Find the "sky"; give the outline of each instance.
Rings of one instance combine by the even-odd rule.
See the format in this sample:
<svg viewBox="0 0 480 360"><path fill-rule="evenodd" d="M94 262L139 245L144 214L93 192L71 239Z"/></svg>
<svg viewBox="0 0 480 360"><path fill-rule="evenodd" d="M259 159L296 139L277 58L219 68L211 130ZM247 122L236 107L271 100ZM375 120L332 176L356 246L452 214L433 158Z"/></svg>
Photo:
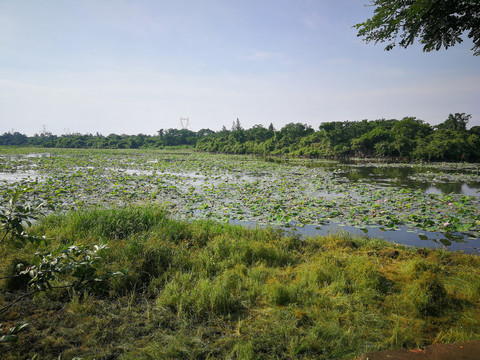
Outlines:
<svg viewBox="0 0 480 360"><path fill-rule="evenodd" d="M159 129L181 128L181 118L189 118L189 130L230 128L237 117L244 129L272 123L277 130L289 123L304 123L316 129L323 122L386 119L401 119L406 116L413 116L432 125L445 121L450 113L472 114L468 127L480 125L480 56L473 56L471 40L465 36L462 44L437 52L423 53L419 44L405 49L397 47L387 52L381 44L366 43L356 36L354 25L372 16L373 10L368 0L17 0L0 0L0 133L15 131L30 135L47 131L57 135L76 133L156 134Z"/></svg>

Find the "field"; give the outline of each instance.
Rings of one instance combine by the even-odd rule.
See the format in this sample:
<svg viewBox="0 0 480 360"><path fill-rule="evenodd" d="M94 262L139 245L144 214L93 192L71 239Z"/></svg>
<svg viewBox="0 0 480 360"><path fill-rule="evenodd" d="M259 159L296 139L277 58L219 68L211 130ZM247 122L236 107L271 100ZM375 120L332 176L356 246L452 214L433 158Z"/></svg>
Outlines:
<svg viewBox="0 0 480 360"><path fill-rule="evenodd" d="M320 161L199 154L191 151L78 151L26 149L1 149L0 175L4 179L3 192L28 185L24 202L46 202L49 215L35 223L28 232L37 236L45 235L44 253L67 244L108 245L99 252L98 276L123 271L123 275L108 277L98 284L78 288L67 286L71 277L52 280L54 289L23 298L0 315L4 335L14 324L29 323L12 342L0 342L0 350L7 359L55 358L116 359L224 358L239 359L352 359L370 350L422 346L433 343L480 339L480 257L439 249L411 248L367 237L338 232L323 236L303 237L300 229L329 227L331 223L355 226L369 234L375 229L385 229L384 234L413 234L424 246L463 246L463 251L477 253L480 224L478 186L479 164L344 164ZM26 293L26 279L11 278L20 260L28 266L38 249L36 244L5 240L0 246L2 289L0 307L4 308ZM459 190L443 193L442 188ZM241 221L250 227L238 226Z"/></svg>

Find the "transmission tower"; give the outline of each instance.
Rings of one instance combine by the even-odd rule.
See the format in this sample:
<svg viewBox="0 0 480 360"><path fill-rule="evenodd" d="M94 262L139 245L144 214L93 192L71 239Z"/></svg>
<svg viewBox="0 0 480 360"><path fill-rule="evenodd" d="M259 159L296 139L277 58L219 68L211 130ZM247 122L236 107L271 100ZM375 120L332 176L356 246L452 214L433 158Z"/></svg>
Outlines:
<svg viewBox="0 0 480 360"><path fill-rule="evenodd" d="M185 117L180 117L180 125L182 129L188 129L189 125L189 119L188 117L184 118Z"/></svg>

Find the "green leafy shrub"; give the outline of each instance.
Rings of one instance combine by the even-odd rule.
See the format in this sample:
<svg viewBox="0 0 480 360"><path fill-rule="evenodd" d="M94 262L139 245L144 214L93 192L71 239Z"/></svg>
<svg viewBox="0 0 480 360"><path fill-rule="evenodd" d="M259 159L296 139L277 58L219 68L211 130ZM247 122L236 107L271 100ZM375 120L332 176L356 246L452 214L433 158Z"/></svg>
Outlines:
<svg viewBox="0 0 480 360"><path fill-rule="evenodd" d="M117 275L123 275L123 272L117 272L113 273L109 272L102 274L98 274L98 267L102 259L100 253L109 247L106 245L94 245L92 249L86 246L69 244L61 246L55 250L50 252L40 251L35 253L33 264L25 267L22 264L20 275L29 275L31 278L29 285L39 291L51 290L53 288L52 283L55 281L68 280L68 284L60 287L69 287L75 290L80 291L87 289L96 292L100 292L104 290L103 285L107 278Z"/></svg>
<svg viewBox="0 0 480 360"><path fill-rule="evenodd" d="M92 247L69 244L61 245L55 250L39 250L34 254L32 262L15 259L11 261L3 280L6 280L5 287L8 291L25 290L24 293L0 308L0 316L8 311L13 305L38 293L56 288L71 289L78 291L88 291L96 293L106 292L105 280L111 277L124 274L121 272L99 272L99 267L108 245L96 245ZM15 245L18 241L22 246L29 242L36 246L45 245L45 237L32 236L26 230L44 214L41 210L43 203L27 203L23 196L34 190L28 187L18 186L6 190L1 195L3 200L0 206L0 229L4 231L0 241L0 245L4 244L4 239L10 239L9 245ZM17 334L29 324L23 323L9 328L6 334L0 337L0 342L10 342L18 340ZM32 289L27 291L27 284Z"/></svg>
<svg viewBox="0 0 480 360"><path fill-rule="evenodd" d="M32 188L23 186L23 184L8 189L1 194L2 200L0 207L0 228L3 232L3 236L0 240L1 244L6 238L10 238L11 241L19 240L23 243L28 241L38 245L43 244L44 238L29 235L26 231L27 227L31 226L33 221L35 221L44 214L40 209L45 205L41 202L27 203L23 201L22 197L33 190Z"/></svg>

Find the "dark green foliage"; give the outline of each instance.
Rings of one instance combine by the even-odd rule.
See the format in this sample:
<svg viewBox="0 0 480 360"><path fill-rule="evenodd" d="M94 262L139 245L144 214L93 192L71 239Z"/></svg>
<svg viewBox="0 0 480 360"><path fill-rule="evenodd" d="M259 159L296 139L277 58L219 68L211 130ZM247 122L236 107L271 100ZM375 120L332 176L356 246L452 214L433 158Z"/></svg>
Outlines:
<svg viewBox="0 0 480 360"><path fill-rule="evenodd" d="M416 148L419 140L425 138L430 135L433 131L431 127L420 120L411 117L407 117L395 123L390 131L392 139L391 148L395 154L402 157L406 156L409 157Z"/></svg>
<svg viewBox="0 0 480 360"><path fill-rule="evenodd" d="M453 114L450 114L447 120L435 127L438 129L445 130L450 130L456 132L466 132L467 130L467 125L471 117L471 115L467 115L464 113L457 113Z"/></svg>
<svg viewBox="0 0 480 360"><path fill-rule="evenodd" d="M386 50L390 50L397 44L405 48L413 44L417 37L423 46L423 51L439 50L443 47L447 48L463 41L462 37L467 31L474 44L472 50L474 55L480 55L480 3L475 0L433 0L429 1L419 0L398 1L394 0L373 0L371 6L375 7L373 17L360 24L355 25L358 31L358 36L363 37L366 42L387 42Z"/></svg>
<svg viewBox="0 0 480 360"><path fill-rule="evenodd" d="M224 131L210 134L197 142L196 149L201 151L240 154L283 155L318 158L323 157L380 157L425 160L474 161L480 161L480 136L475 128L469 130L465 128L471 116L457 113L450 115L446 121L434 128L415 117L406 117L401 120L389 120L330 122L322 123L319 127L319 131L315 131L308 126L300 123L289 123L279 131L258 126L248 130Z"/></svg>
<svg viewBox="0 0 480 360"><path fill-rule="evenodd" d="M203 129L197 132L186 129L168 129L166 130L160 129L157 136L141 134L135 135L125 135L109 134L108 136L104 136L98 133L94 135L90 134L67 134L59 136L48 133L36 134L31 137L18 133L5 133L0 136L0 145L31 146L54 148L82 148L105 149L126 149L149 148L162 148L165 146L194 146L198 140L212 133L210 129Z"/></svg>
<svg viewBox="0 0 480 360"><path fill-rule="evenodd" d="M3 233L0 238L0 244L8 237L12 242L17 240L23 243L28 241L38 245L43 243L43 238L30 235L26 230L33 222L44 214L40 210L44 204L38 201L30 202L25 202L23 198L26 194L33 191L33 189L20 183L16 186L9 188L0 194L0 229Z"/></svg>
<svg viewBox="0 0 480 360"><path fill-rule="evenodd" d="M464 160L474 161L478 161L475 151L468 146L464 134L450 130L439 129L425 140L420 140L415 152L416 157L423 159L436 161L437 160L460 161Z"/></svg>
<svg viewBox="0 0 480 360"><path fill-rule="evenodd" d="M26 135L16 132L12 133L5 133L0 137L1 141L0 144L2 145L6 145L19 146L28 144L28 138Z"/></svg>
<svg viewBox="0 0 480 360"><path fill-rule="evenodd" d="M434 127L414 117L406 117L401 120L392 119L329 122L322 123L317 131L308 125L300 123L290 123L276 131L272 124L267 128L257 124L250 129L243 129L238 120L233 123L232 130L223 129L217 132L207 129L194 132L187 129L179 130L175 129L159 130L157 136L139 135L121 135L111 134L105 137L100 134L92 135L63 135L59 137L49 134L36 135L32 137L22 137L19 145L67 148L101 148L124 149L176 147L195 147L195 150L215 153L271 155L277 156L284 155L299 157L321 158L360 157L381 157L423 160L480 161L480 131L475 127L467 131L466 127L471 116L464 113L450 114L446 121ZM6 133L0 136L0 145L11 145L13 134ZM16 138L20 139L17 133Z"/></svg>

